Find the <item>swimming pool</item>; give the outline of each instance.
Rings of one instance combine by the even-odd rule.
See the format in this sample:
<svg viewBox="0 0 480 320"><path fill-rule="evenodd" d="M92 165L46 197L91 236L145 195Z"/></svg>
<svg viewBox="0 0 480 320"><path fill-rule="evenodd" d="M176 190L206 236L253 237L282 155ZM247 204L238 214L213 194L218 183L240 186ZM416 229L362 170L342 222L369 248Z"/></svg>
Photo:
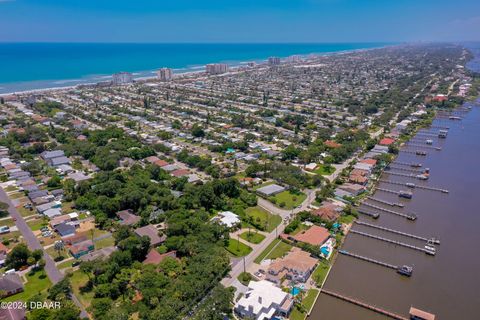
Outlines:
<svg viewBox="0 0 480 320"><path fill-rule="evenodd" d="M293 287L291 291L291 294L294 296L298 295L301 291L300 288L294 287Z"/></svg>

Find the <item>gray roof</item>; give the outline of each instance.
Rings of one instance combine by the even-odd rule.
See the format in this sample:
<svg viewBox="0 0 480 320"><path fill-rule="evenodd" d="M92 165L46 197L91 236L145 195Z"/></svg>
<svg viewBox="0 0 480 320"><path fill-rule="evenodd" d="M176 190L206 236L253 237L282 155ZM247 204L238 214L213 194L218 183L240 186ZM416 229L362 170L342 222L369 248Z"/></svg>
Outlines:
<svg viewBox="0 0 480 320"><path fill-rule="evenodd" d="M60 157L64 156L64 151L62 150L56 150L52 151L44 151L41 155L43 159L50 159L58 157Z"/></svg>
<svg viewBox="0 0 480 320"><path fill-rule="evenodd" d="M10 274L6 274L0 278L0 290L5 290L3 291L10 292L15 291L21 288L23 289L23 285L22 281L20 277L17 273L8 273Z"/></svg>
<svg viewBox="0 0 480 320"><path fill-rule="evenodd" d="M70 162L70 161L67 157L63 156L59 157L51 158L50 161L49 161L52 166L57 166L65 164L69 164Z"/></svg>
<svg viewBox="0 0 480 320"><path fill-rule="evenodd" d="M269 196L269 195L273 195L281 192L285 190L285 188L276 184L272 184L260 188L256 190L259 193Z"/></svg>

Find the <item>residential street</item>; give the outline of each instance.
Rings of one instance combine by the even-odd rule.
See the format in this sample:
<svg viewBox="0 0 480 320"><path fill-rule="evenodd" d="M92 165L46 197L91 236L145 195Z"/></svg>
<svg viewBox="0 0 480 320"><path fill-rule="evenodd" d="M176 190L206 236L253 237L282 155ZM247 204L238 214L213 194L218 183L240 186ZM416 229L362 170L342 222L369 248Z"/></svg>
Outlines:
<svg viewBox="0 0 480 320"><path fill-rule="evenodd" d="M40 243L38 239L34 234L21 215L17 210L10 200L10 199L2 188L0 188L0 201L9 204L8 212L15 221L15 223L18 229L22 234L28 246L32 250L41 249L44 253L43 257L46 263L45 266L45 270L50 280L54 284L60 281L64 276L56 266L53 260L45 251L43 247ZM72 299L77 306L81 309L81 317L88 317L86 312L77 297L72 294Z"/></svg>

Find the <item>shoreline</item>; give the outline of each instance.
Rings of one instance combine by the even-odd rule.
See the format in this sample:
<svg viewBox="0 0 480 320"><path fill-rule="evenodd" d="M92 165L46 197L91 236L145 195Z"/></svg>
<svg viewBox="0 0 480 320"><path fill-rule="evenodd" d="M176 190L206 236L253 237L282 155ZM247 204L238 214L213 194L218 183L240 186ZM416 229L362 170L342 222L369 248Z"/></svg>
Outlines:
<svg viewBox="0 0 480 320"><path fill-rule="evenodd" d="M104 78L106 82L113 75L101 74L92 74L90 75L85 75L86 79L62 79L40 80L25 81L6 83L0 83L0 89L9 84L22 83L32 83L40 81L52 81L52 84L62 82L83 82L75 84L63 86L57 86L41 88L12 91L1 93L0 91L0 97L15 95L30 94L57 91L69 90L77 88L79 86L88 86L95 85L102 82L101 80L97 81L93 81L87 77L97 77ZM346 50L333 51L318 53L313 52L304 54L293 54L286 56L279 56L282 60L291 56L298 56L302 58L306 58L311 55L320 56L330 56L362 52L390 47L400 45L398 44L393 44L389 45L385 45L369 48L362 48ZM201 65L193 65L171 69L174 71L174 76L189 76L198 73L205 72L205 64ZM234 69L242 67L251 62L259 64L263 64L267 62L269 58L262 58L243 61L220 61L217 63L226 63L230 68ZM149 73L156 73L157 68L151 70L135 71L131 73L135 76L132 78L136 81L146 81L156 79L157 75L146 75Z"/></svg>

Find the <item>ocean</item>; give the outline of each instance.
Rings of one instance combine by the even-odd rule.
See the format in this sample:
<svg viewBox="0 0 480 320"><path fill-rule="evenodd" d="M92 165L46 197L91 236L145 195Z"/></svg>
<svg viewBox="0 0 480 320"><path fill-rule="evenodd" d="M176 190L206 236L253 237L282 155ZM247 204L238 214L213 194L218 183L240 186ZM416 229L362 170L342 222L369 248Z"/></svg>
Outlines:
<svg viewBox="0 0 480 320"><path fill-rule="evenodd" d="M286 57L292 55L323 54L362 49L366 49L385 46L393 43L337 43L295 44L166 44L102 43L0 43L0 94L29 90L70 86L81 84L104 81L111 79L111 74L122 71L132 72L136 78L155 75L155 70L161 67L168 67L179 73L203 70L205 64L209 63L222 62L232 65L239 65L248 61L262 61L271 56Z"/></svg>

